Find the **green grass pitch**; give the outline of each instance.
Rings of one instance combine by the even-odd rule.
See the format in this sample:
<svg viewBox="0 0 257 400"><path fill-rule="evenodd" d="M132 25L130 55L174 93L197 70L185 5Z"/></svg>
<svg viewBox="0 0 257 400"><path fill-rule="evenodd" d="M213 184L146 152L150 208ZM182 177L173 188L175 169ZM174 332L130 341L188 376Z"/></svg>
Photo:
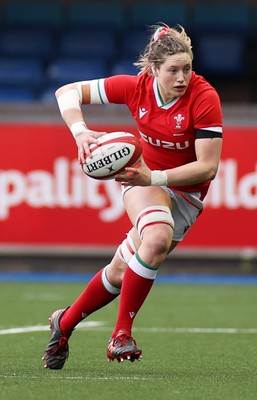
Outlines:
<svg viewBox="0 0 257 400"><path fill-rule="evenodd" d="M257 398L257 286L201 285L177 285L155 284L135 322L133 334L143 351L143 359L139 362L108 363L105 353L108 340L115 322L117 309L117 300L87 319L92 325L78 327L71 337L70 344L70 356L63 370L55 371L43 368L42 354L50 336L50 331L43 330L42 326L48 325L48 318L53 310L68 306L83 289L84 285L80 284L32 283L1 283L0 284L1 317L0 324L1 355L0 360L0 400L57 400L61 399L126 400L166 400L170 399L187 400L248 400ZM25 331L13 333L13 328L34 327Z"/></svg>

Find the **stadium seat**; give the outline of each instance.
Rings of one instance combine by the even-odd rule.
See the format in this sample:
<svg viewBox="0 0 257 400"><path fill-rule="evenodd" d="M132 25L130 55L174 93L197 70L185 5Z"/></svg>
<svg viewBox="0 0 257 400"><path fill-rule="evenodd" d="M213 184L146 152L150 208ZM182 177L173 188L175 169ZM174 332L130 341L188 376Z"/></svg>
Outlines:
<svg viewBox="0 0 257 400"><path fill-rule="evenodd" d="M46 27L55 29L62 26L64 22L63 17L63 4L61 1L57 0L46 1L42 0L10 0L6 3L5 10L5 14L4 18L6 26L13 26L18 27L22 26L29 27Z"/></svg>
<svg viewBox="0 0 257 400"><path fill-rule="evenodd" d="M194 48L196 54L197 72L214 76L221 77L221 76L231 78L237 76L242 75L245 68L245 53L246 47L244 38L239 34L229 33L230 34L219 33L207 33L199 38L195 47Z"/></svg>
<svg viewBox="0 0 257 400"><path fill-rule="evenodd" d="M172 26L179 24L183 26L188 26L189 22L187 18L188 7L186 1L182 1L168 2L169 1L161 2L154 2L152 3L148 1L137 1L131 5L129 22L132 28L143 28L148 25L153 25L159 22L162 22Z"/></svg>
<svg viewBox="0 0 257 400"><path fill-rule="evenodd" d="M30 88L26 87L19 88L15 87L1 87L0 85L0 102L3 103L17 103L24 102L22 103L32 102L36 100L37 98L34 90Z"/></svg>
<svg viewBox="0 0 257 400"><path fill-rule="evenodd" d="M222 32L237 32L243 34L248 34L250 27L250 21L251 7L245 2L241 2L236 0L232 2L231 1L215 2L212 0L207 2L202 0L195 4L193 10L192 19L193 31L197 34L209 31Z"/></svg>
<svg viewBox="0 0 257 400"><path fill-rule="evenodd" d="M23 58L6 58L2 57L0 60L0 87L23 87L27 85L28 88L39 87L43 82L43 69L42 65L39 60L35 59Z"/></svg>
<svg viewBox="0 0 257 400"><path fill-rule="evenodd" d="M0 5L0 27L3 27L5 24L4 18L5 16L5 4L1 2Z"/></svg>
<svg viewBox="0 0 257 400"><path fill-rule="evenodd" d="M61 36L59 44L59 52L61 56L78 57L89 57L89 59L92 57L105 57L106 60L110 60L114 58L117 54L117 46L115 34L112 30L100 29L95 29L82 29L72 30L65 33Z"/></svg>
<svg viewBox="0 0 257 400"><path fill-rule="evenodd" d="M76 0L67 5L67 26L71 28L84 27L84 28L95 27L104 28L119 29L124 27L125 19L125 9L122 1L117 0L107 1L101 1L97 0L93 2L86 2L82 0Z"/></svg>
<svg viewBox="0 0 257 400"><path fill-rule="evenodd" d="M78 81L101 78L107 76L107 71L105 63L103 59L84 59L80 58L76 59L62 58L60 57L51 63L48 68L47 73L48 77L48 81L51 85L55 84L59 86L73 82Z"/></svg>
<svg viewBox="0 0 257 400"><path fill-rule="evenodd" d="M115 62L113 64L110 71L111 75L120 75L124 74L129 75L137 75L139 71L133 64L134 61L130 58L125 58L127 59L122 59L118 60Z"/></svg>
<svg viewBox="0 0 257 400"><path fill-rule="evenodd" d="M58 85L55 84L55 85L44 87L42 91L40 92L39 99L41 101L44 103L52 104L57 106L57 100L56 102L55 92L58 88Z"/></svg>
<svg viewBox="0 0 257 400"><path fill-rule="evenodd" d="M123 36L121 39L121 53L123 58L133 57L133 61L131 62L134 62L138 59L139 55L143 52L148 42L150 34L147 30L137 29L133 30L132 30L124 32Z"/></svg>
<svg viewBox="0 0 257 400"><path fill-rule="evenodd" d="M0 53L4 56L15 57L19 56L38 57L44 59L49 58L53 55L54 49L54 44L52 36L48 30L42 29L12 28L4 30L0 33Z"/></svg>

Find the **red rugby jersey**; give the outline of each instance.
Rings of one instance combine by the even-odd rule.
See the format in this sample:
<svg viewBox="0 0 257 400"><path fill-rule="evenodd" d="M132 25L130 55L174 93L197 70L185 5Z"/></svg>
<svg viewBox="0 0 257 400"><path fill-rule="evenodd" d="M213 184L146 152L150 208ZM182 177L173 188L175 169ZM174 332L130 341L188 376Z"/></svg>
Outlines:
<svg viewBox="0 0 257 400"><path fill-rule="evenodd" d="M152 170L156 169L163 170L180 166L196 160L195 148L194 144L197 129L207 129L222 132L222 112L219 97L215 89L202 77L193 73L188 88L184 95L170 102L163 104L157 85L157 79L146 74L135 76L119 75L99 80L99 93L103 103L126 104L135 120L140 133L143 147L143 156L146 163ZM172 187L189 192L201 192L205 195L210 182L206 182L188 186Z"/></svg>

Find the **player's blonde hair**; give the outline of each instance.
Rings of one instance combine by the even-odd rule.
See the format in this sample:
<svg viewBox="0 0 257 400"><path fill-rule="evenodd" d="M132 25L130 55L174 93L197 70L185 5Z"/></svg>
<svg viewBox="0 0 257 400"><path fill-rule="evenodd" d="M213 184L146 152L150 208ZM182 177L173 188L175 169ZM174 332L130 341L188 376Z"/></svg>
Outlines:
<svg viewBox="0 0 257 400"><path fill-rule="evenodd" d="M180 53L188 53L193 61L193 55L190 37L187 34L185 30L182 26L178 25L174 28L171 28L165 24L160 25L155 25L151 27L152 33L149 44L146 47L144 51L141 55L139 59L134 65L140 69L140 73L146 72L151 75L153 72L153 67L158 69L162 63L164 63L167 56L168 56Z"/></svg>

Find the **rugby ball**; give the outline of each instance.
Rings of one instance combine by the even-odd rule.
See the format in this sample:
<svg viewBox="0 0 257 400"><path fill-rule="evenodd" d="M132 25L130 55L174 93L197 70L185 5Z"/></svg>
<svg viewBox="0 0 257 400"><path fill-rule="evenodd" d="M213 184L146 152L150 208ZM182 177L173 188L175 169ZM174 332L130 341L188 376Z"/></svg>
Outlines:
<svg viewBox="0 0 257 400"><path fill-rule="evenodd" d="M99 138L99 144L94 144L90 145L91 157L86 157L85 163L82 166L84 173L92 178L100 180L112 179L116 175L124 171L126 167L132 167L139 161L142 150L142 146L140 140L133 134L125 132L113 132L104 135Z"/></svg>

